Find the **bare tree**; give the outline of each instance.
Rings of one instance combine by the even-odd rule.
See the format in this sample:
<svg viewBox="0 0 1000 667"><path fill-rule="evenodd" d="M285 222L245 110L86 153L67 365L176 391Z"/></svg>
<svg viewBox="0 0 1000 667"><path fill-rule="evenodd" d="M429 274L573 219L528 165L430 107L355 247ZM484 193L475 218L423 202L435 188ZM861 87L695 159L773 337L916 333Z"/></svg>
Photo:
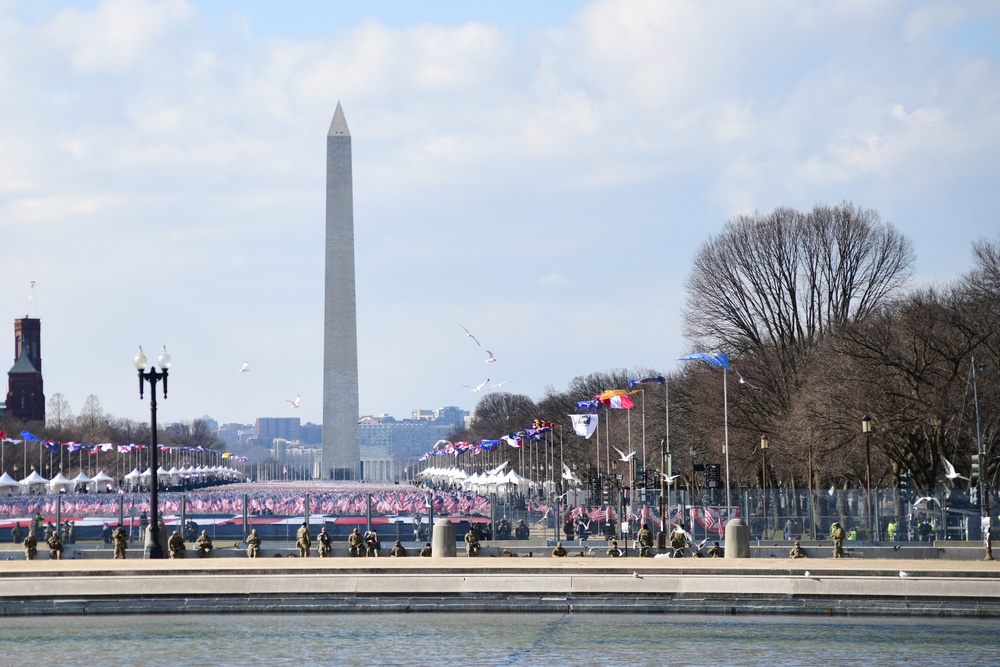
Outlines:
<svg viewBox="0 0 1000 667"><path fill-rule="evenodd" d="M54 429L59 432L71 427L76 422L70 404L63 394L59 393L55 393L49 399L47 403L46 416L46 425L50 428Z"/></svg>

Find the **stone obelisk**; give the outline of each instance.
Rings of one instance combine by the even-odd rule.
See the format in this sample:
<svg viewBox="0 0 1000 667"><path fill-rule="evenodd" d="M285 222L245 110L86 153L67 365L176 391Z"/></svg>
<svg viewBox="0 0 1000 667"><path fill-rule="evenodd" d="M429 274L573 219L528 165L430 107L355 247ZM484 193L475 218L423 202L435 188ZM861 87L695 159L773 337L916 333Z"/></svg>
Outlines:
<svg viewBox="0 0 1000 667"><path fill-rule="evenodd" d="M359 416L356 307L351 136L339 101L327 137L326 229L325 278L323 431L322 479L360 480L360 453L357 424Z"/></svg>

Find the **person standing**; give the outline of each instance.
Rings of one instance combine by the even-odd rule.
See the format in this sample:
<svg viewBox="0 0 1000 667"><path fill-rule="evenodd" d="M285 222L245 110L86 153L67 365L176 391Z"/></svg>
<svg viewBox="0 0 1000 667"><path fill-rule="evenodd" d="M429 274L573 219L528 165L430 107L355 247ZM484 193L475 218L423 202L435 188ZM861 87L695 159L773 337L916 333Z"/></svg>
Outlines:
<svg viewBox="0 0 1000 667"><path fill-rule="evenodd" d="M102 529L102 541L107 545L112 543L112 532L113 532L108 523L104 523Z"/></svg>
<svg viewBox="0 0 1000 667"><path fill-rule="evenodd" d="M113 531L112 536L114 543L114 559L125 559L128 542L128 534L123 528L121 524L118 524L117 528Z"/></svg>
<svg viewBox="0 0 1000 667"><path fill-rule="evenodd" d="M831 532L830 536L833 541L834 548L833 553L834 558L844 558L843 543L845 536L845 531L839 522L834 522L831 528Z"/></svg>
<svg viewBox="0 0 1000 667"><path fill-rule="evenodd" d="M310 554L311 541L308 526L304 521L296 533L296 545L299 550L299 556L303 558L308 558Z"/></svg>
<svg viewBox="0 0 1000 667"><path fill-rule="evenodd" d="M464 538L467 545L467 556L472 557L477 557L481 547L479 540L478 532L474 524L472 524L469 529Z"/></svg>
<svg viewBox="0 0 1000 667"><path fill-rule="evenodd" d="M22 542L24 538L24 534L20 522L16 522L11 532L12 540L13 543L17 544Z"/></svg>

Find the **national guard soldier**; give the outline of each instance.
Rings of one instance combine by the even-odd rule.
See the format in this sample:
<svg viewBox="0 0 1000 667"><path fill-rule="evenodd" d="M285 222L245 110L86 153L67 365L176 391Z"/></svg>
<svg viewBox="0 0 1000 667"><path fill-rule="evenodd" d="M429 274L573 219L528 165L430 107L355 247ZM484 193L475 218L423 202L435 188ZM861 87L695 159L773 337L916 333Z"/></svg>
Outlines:
<svg viewBox="0 0 1000 667"><path fill-rule="evenodd" d="M478 531L473 523L466 534L464 539L467 545L467 555L470 557L477 557L481 547L479 540Z"/></svg>
<svg viewBox="0 0 1000 667"><path fill-rule="evenodd" d="M395 544L391 550L390 555L392 557L403 557L407 556L406 549L402 545L400 540L396 540Z"/></svg>
<svg viewBox="0 0 1000 667"><path fill-rule="evenodd" d="M380 538L375 530L368 530L364 536L364 542L366 549L366 557L378 557L380 554Z"/></svg>
<svg viewBox="0 0 1000 667"><path fill-rule="evenodd" d="M684 557L684 549L687 543L687 539L686 534L682 526L678 525L673 528L669 536L670 543L673 550L673 557Z"/></svg>
<svg viewBox="0 0 1000 667"><path fill-rule="evenodd" d="M707 553L708 556L714 558L720 558L724 557L724 549L720 545L718 541L715 541L713 547L710 548Z"/></svg>
<svg viewBox="0 0 1000 667"><path fill-rule="evenodd" d="M515 536L517 540L525 540L529 539L530 532L529 528L523 519L519 519L515 527Z"/></svg>
<svg viewBox="0 0 1000 667"><path fill-rule="evenodd" d="M12 542L16 544L23 542L24 534L20 522L16 522L11 532Z"/></svg>
<svg viewBox="0 0 1000 667"><path fill-rule="evenodd" d="M357 557L361 555L361 549L363 542L363 540L358 528L356 526L353 531L349 536L348 540L349 546L349 552L352 557Z"/></svg>
<svg viewBox="0 0 1000 667"><path fill-rule="evenodd" d="M834 543L833 558L844 558L843 543L845 536L845 531L839 522L834 522L831 527L831 531L830 536Z"/></svg>
<svg viewBox="0 0 1000 667"><path fill-rule="evenodd" d="M643 523L642 526L637 535L637 541L639 545L640 553L640 557L650 557L653 543L653 532L648 528L648 524Z"/></svg>
<svg viewBox="0 0 1000 667"><path fill-rule="evenodd" d="M34 531L29 531L28 535L24 539L22 543L24 547L26 560L34 560L37 553L37 547L38 543Z"/></svg>
<svg viewBox="0 0 1000 667"><path fill-rule="evenodd" d="M432 550L431 543L427 543L420 553L420 557L432 557Z"/></svg>
<svg viewBox="0 0 1000 667"><path fill-rule="evenodd" d="M799 541L795 541L793 548L789 551L789 557L794 559L807 557L804 551L801 547Z"/></svg>
<svg viewBox="0 0 1000 667"><path fill-rule="evenodd" d="M299 550L299 556L303 558L308 558L310 554L311 541L308 526L304 521L296 534L296 545Z"/></svg>
<svg viewBox="0 0 1000 667"><path fill-rule="evenodd" d="M246 544L248 545L247 552L248 558L257 558L260 551L261 539L256 530L257 529L252 529L250 534L246 539Z"/></svg>
<svg viewBox="0 0 1000 667"><path fill-rule="evenodd" d="M319 544L318 548L319 556L322 558L328 557L332 551L332 540L324 525L317 537L317 540Z"/></svg>
<svg viewBox="0 0 1000 667"><path fill-rule="evenodd" d="M611 545L607 551L608 555L615 558L620 557L624 554L622 552L618 545L617 541L612 541Z"/></svg>
<svg viewBox="0 0 1000 667"><path fill-rule="evenodd" d="M46 540L50 550L50 560L60 560L63 552L64 544L63 540L57 531L55 532Z"/></svg>
<svg viewBox="0 0 1000 667"><path fill-rule="evenodd" d="M182 537L179 532L175 530L172 533L167 543L170 559L176 559L183 558L186 550L186 546Z"/></svg>
<svg viewBox="0 0 1000 667"><path fill-rule="evenodd" d="M202 530L201 534L195 542L199 558L207 557L214 548L211 538L207 534L207 530Z"/></svg>
<svg viewBox="0 0 1000 667"><path fill-rule="evenodd" d="M552 557L559 557L557 558L565 557L569 554L563 546L561 542L557 542L556 546L551 553Z"/></svg>
<svg viewBox="0 0 1000 667"><path fill-rule="evenodd" d="M125 531L120 523L119 523L112 534L112 539L114 543L114 559L126 559L126 551L128 544L128 532Z"/></svg>

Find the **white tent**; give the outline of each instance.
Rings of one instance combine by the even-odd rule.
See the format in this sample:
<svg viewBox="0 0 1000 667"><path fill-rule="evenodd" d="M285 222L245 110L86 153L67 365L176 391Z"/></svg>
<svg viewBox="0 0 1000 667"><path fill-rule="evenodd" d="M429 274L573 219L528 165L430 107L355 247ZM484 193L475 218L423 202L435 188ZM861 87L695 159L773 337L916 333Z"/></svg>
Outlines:
<svg viewBox="0 0 1000 667"><path fill-rule="evenodd" d="M20 482L22 486L27 489L29 493L44 493L48 484L48 480L40 475L37 471L32 471L32 473Z"/></svg>
<svg viewBox="0 0 1000 667"><path fill-rule="evenodd" d="M20 483L9 475L8 473L4 472L0 478L0 496L9 496L19 494L22 487Z"/></svg>
<svg viewBox="0 0 1000 667"><path fill-rule="evenodd" d="M72 491L75 487L75 483L60 472L54 477L48 483L50 489L53 493L68 492Z"/></svg>
<svg viewBox="0 0 1000 667"><path fill-rule="evenodd" d="M114 486L115 480L103 471L98 471L98 474L94 476L92 481L95 483L96 489L99 493L102 489L106 489L109 484Z"/></svg>
<svg viewBox="0 0 1000 667"><path fill-rule="evenodd" d="M139 468L134 468L130 473L126 474L124 478L131 481L139 479L142 476L138 469Z"/></svg>

